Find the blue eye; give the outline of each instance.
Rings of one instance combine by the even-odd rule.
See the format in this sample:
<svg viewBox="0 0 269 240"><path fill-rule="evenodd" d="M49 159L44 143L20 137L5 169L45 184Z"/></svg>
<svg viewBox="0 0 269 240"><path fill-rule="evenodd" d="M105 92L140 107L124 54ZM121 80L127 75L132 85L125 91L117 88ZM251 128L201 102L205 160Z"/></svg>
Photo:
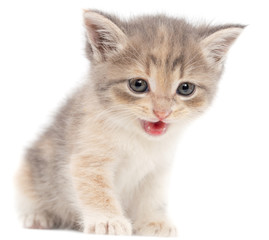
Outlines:
<svg viewBox="0 0 269 240"><path fill-rule="evenodd" d="M191 83L185 82L181 84L180 84L178 88L177 89L177 94L184 96L188 96L192 94L193 93L195 89L195 85Z"/></svg>
<svg viewBox="0 0 269 240"><path fill-rule="evenodd" d="M129 82L129 86L131 89L133 91L137 93L143 93L148 91L148 85L146 81L142 79L130 79Z"/></svg>

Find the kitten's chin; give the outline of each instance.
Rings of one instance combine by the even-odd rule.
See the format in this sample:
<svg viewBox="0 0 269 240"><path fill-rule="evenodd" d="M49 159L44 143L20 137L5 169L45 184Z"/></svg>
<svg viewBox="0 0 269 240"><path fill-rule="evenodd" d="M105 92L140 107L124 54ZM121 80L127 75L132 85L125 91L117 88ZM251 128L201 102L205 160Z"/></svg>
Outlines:
<svg viewBox="0 0 269 240"><path fill-rule="evenodd" d="M149 134L148 135L156 137L164 135L166 133L167 129L169 126L169 124L161 121L156 122L152 122L144 120L140 120L142 128L144 129L145 133Z"/></svg>

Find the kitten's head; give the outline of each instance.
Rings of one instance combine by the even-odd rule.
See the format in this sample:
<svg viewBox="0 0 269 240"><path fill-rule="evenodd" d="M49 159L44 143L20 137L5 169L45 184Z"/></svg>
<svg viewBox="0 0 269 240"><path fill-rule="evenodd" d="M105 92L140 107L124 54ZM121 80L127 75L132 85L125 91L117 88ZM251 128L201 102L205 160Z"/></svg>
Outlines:
<svg viewBox="0 0 269 240"><path fill-rule="evenodd" d="M210 25L193 26L181 19L172 18L161 15L140 17L127 21L123 21L113 16L96 11L85 11L84 17L87 34L87 55L92 64L91 75L98 99L105 111L110 112L110 118L117 125L148 136L161 136L177 127L182 122L204 111L209 105L216 90L217 83L221 75L226 54L232 44L240 34L244 26L238 25L208 26Z"/></svg>

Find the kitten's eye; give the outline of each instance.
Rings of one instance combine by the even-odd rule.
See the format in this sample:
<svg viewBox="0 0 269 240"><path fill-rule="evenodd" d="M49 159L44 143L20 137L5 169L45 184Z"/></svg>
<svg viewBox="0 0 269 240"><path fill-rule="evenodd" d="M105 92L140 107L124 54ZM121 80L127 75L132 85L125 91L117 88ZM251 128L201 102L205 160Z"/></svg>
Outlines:
<svg viewBox="0 0 269 240"><path fill-rule="evenodd" d="M144 92L148 91L148 85L146 81L142 79L130 79L129 82L129 86L131 89L132 90L137 93L144 93Z"/></svg>
<svg viewBox="0 0 269 240"><path fill-rule="evenodd" d="M185 96L189 96L190 95L194 92L195 88L195 85L191 83L186 82L181 84L180 84L178 88L177 89L177 94Z"/></svg>

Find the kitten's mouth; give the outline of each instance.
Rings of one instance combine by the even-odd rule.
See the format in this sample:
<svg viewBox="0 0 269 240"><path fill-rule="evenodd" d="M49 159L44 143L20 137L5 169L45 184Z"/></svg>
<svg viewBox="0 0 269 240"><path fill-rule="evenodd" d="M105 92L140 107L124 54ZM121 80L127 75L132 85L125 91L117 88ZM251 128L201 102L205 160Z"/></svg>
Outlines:
<svg viewBox="0 0 269 240"><path fill-rule="evenodd" d="M154 136L158 136L162 135L166 132L168 125L167 123L161 121L155 122L151 122L143 120L141 121L142 125L143 129L144 127L145 132L149 134L150 135Z"/></svg>

